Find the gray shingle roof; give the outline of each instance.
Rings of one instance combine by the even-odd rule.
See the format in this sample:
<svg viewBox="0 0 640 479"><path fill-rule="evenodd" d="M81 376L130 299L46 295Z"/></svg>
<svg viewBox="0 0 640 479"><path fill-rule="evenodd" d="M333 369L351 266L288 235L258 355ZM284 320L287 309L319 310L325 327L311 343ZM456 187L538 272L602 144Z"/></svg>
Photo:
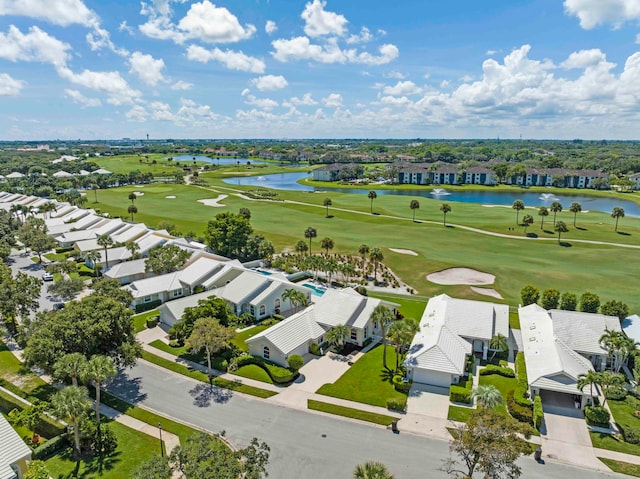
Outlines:
<svg viewBox="0 0 640 479"><path fill-rule="evenodd" d="M611 331L621 331L619 318L598 314L570 311L552 310L548 313L553 321L553 329L556 336L574 350L592 354L607 354L607 350L602 347L599 342L600 338L607 329Z"/></svg>

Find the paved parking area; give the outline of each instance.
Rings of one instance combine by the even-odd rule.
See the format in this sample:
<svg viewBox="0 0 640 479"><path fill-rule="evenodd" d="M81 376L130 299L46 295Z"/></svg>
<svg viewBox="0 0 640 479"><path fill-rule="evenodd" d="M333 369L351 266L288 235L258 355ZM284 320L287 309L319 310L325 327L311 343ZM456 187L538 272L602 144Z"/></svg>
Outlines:
<svg viewBox="0 0 640 479"><path fill-rule="evenodd" d="M37 277L41 279L44 272L44 265L31 261L31 255L24 255L24 250L18 251L14 249L9 258L9 265L14 275L19 272L25 273L29 275ZM53 304L61 301L47 293L47 287L52 282L44 282L41 291L39 302L39 310L53 310Z"/></svg>
<svg viewBox="0 0 640 479"><path fill-rule="evenodd" d="M320 357L310 356L304 358L309 361L300 369L300 377L291 385L287 389L303 391L310 393L314 393L323 385L327 383L333 383L339 379L350 367L348 363L349 358L329 352L325 355Z"/></svg>
<svg viewBox="0 0 640 479"><path fill-rule="evenodd" d="M407 413L433 417L442 419L446 419L448 415L449 401L449 389L441 387L418 384L414 383L409 394L407 406Z"/></svg>

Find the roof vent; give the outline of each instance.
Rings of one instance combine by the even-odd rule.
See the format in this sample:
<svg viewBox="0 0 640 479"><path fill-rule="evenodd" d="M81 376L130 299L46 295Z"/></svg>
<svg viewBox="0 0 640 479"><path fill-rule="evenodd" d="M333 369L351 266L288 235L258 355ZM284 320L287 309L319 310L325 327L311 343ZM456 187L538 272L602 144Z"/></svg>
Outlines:
<svg viewBox="0 0 640 479"><path fill-rule="evenodd" d="M531 324L529 328L531 330L532 330L536 329L536 325L535 324Z"/></svg>
<svg viewBox="0 0 640 479"><path fill-rule="evenodd" d="M536 338L532 336L532 337L529 338L529 341L532 342L536 341Z"/></svg>

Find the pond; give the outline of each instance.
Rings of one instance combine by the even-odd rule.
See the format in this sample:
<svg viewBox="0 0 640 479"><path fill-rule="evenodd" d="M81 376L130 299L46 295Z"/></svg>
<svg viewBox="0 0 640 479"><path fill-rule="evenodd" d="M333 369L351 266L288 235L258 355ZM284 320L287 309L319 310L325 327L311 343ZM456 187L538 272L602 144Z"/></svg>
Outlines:
<svg viewBox="0 0 640 479"><path fill-rule="evenodd" d="M446 188L437 187L421 190L376 190L373 184L370 189L375 190L379 196L388 194L406 196L420 196L444 202L459 202L494 205L512 205L515 200L522 200L526 206L550 206L552 202L559 201L565 210L574 202L580 203L583 211L592 210L610 214L614 207L620 207L624 208L626 216L640 217L640 205L628 200L577 194L563 194L532 192L525 189L512 192L487 190L483 191L472 190L466 191L447 191ZM309 177L309 173L305 172L285 173L260 176L233 177L223 180L227 184L299 191L321 191L358 194L368 194L369 190L365 189L335 188L317 188L312 186L296 183L300 180Z"/></svg>
<svg viewBox="0 0 640 479"><path fill-rule="evenodd" d="M173 157L173 161L193 161L194 158L200 162L210 163L214 165L237 165L239 161L241 165L246 165L247 163L254 164L268 164L268 162L260 160L251 159L243 158L223 157L219 158L213 158L202 156L183 155Z"/></svg>

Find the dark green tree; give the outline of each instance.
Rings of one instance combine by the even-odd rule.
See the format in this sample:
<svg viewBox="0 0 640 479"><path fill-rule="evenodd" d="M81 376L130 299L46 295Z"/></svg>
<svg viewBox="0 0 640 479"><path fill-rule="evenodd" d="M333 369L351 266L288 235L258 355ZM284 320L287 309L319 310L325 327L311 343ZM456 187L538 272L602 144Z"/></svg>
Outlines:
<svg viewBox="0 0 640 479"><path fill-rule="evenodd" d="M621 321L629 316L629 307L625 304L620 301L612 300L602 304L600 307L600 313L605 315L618 317Z"/></svg>
<svg viewBox="0 0 640 479"><path fill-rule="evenodd" d="M559 305L560 293L558 290L550 288L543 290L542 296L541 305L546 310L556 309Z"/></svg>
<svg viewBox="0 0 640 479"><path fill-rule="evenodd" d="M309 254L311 254L312 248L312 244L311 243L313 238L317 237L317 230L314 228L310 226L305 230L304 235L309 241Z"/></svg>
<svg viewBox="0 0 640 479"><path fill-rule="evenodd" d="M578 303L577 297L574 293L566 292L562 294L560 301L560 309L568 311L575 311Z"/></svg>
<svg viewBox="0 0 640 479"><path fill-rule="evenodd" d="M416 210L420 208L420 204L419 201L415 200L411 200L411 201L409 206L412 211L413 215L412 221L413 219L414 223L415 221Z"/></svg>
<svg viewBox="0 0 640 479"><path fill-rule="evenodd" d="M523 287L520 294L521 294L522 305L525 306L532 304L537 303L540 296L539 289L531 285L527 285Z"/></svg>
<svg viewBox="0 0 640 479"><path fill-rule="evenodd" d="M599 296L591 292L586 292L581 295L580 300L580 311L584 312L593 313L597 313L600 306L600 300Z"/></svg>
<svg viewBox="0 0 640 479"><path fill-rule="evenodd" d="M164 245L156 246L149 251L148 257L145 263L145 269L147 272L151 272L157 275L167 274L179 270L187 261L191 255L189 251L183 249L175 245L166 244Z"/></svg>
<svg viewBox="0 0 640 479"><path fill-rule="evenodd" d="M520 200L515 200L512 205L512 209L516 210L516 224L519 225L519 213L520 211L525 209L524 201Z"/></svg>
<svg viewBox="0 0 640 479"><path fill-rule="evenodd" d="M374 190L370 191L369 190L368 197L370 200L370 211L372 215L373 213L373 200L377 198L377 194L376 191L372 191Z"/></svg>
<svg viewBox="0 0 640 479"><path fill-rule="evenodd" d="M553 201L550 207L550 210L553 214L553 223L555 226L556 222L556 219L557 213L562 212L563 208L560 202L556 201Z"/></svg>
<svg viewBox="0 0 640 479"><path fill-rule="evenodd" d="M614 207L612 213L611 212L611 217L615 219L615 230L617 233L619 219L624 217L625 216L625 212L623 208L619 207Z"/></svg>

